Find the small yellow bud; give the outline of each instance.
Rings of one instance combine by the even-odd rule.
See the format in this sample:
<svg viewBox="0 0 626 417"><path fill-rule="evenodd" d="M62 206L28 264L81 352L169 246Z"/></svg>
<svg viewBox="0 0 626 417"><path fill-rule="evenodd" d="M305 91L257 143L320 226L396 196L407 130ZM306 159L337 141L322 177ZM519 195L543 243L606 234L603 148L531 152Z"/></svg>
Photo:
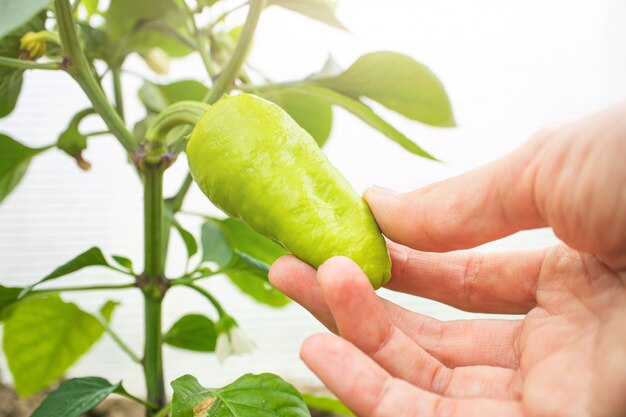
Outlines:
<svg viewBox="0 0 626 417"><path fill-rule="evenodd" d="M50 41L51 42L59 43L58 35L47 31L41 31L39 32L29 32L22 36L20 40L20 49L26 52L28 56L31 60L36 60L46 54L47 48L46 42Z"/></svg>

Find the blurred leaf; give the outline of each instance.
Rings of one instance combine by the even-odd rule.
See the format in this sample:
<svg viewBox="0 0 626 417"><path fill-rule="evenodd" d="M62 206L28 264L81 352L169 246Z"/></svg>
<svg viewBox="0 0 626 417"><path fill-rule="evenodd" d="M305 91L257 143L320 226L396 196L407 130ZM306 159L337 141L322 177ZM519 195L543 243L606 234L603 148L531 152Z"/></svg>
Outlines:
<svg viewBox="0 0 626 417"><path fill-rule="evenodd" d="M373 128L379 131L392 140L410 152L428 159L438 160L417 145L375 113L372 109L364 104L360 101L327 88L311 86L293 88L294 90L325 100L331 104L340 106L354 115Z"/></svg>
<svg viewBox="0 0 626 417"><path fill-rule="evenodd" d="M66 129L62 132L57 140L56 146L70 156L75 159L79 167L84 170L90 169L91 164L83 159L82 153L87 147L87 136L83 134L79 131L79 125L82 120L89 115L95 113L94 109L89 108L81 111L74 115Z"/></svg>
<svg viewBox="0 0 626 417"><path fill-rule="evenodd" d="M187 252L188 259L190 258L198 252L198 246L195 237L178 222L170 208L166 207L165 212L166 219L169 221L179 234L185 245Z"/></svg>
<svg viewBox="0 0 626 417"><path fill-rule="evenodd" d="M12 11L10 9L20 4L28 5L32 0L19 1L5 0L0 0L0 34L0 56L17 59L21 56L20 41L21 37L28 32L37 32L43 30L45 26L46 12L44 11L34 16L27 22L20 21L19 24L11 27L12 31L5 31L6 25L2 24L1 21ZM23 78L23 70L5 67L0 66L0 118L4 117L11 113L15 107L21 90Z"/></svg>
<svg viewBox="0 0 626 417"><path fill-rule="evenodd" d="M50 4L51 0L0 0L0 38L29 21L36 15ZM44 12L39 15L46 14ZM0 55L6 56L1 53Z"/></svg>
<svg viewBox="0 0 626 417"><path fill-rule="evenodd" d="M97 319L78 308L75 304L62 301L57 295L46 297L34 297L22 300L15 308L12 314L5 320L3 346L9 368L12 374L16 390L22 396L27 396L38 392L63 376L67 369L75 363L77 359L87 352L102 335L103 329Z"/></svg>
<svg viewBox="0 0 626 417"><path fill-rule="evenodd" d="M209 219L202 226L203 261L209 261L216 262L235 285L243 292L252 297L257 301L273 307L282 307L289 303L289 299L270 284L267 275L270 265L279 257L288 253L284 248L256 232L251 228L239 220L230 218L225 220Z"/></svg>
<svg viewBox="0 0 626 417"><path fill-rule="evenodd" d="M305 402L308 407L320 411L330 413L334 415L345 416L355 416L340 400L334 398L315 396L307 393L303 393L302 395Z"/></svg>
<svg viewBox="0 0 626 417"><path fill-rule="evenodd" d="M127 270L131 273L133 273L133 262L129 258L117 255L111 255L112 259L119 265L123 268Z"/></svg>
<svg viewBox="0 0 626 417"><path fill-rule="evenodd" d="M329 103L322 99L293 90L284 89L280 90L272 90L261 93L263 97L277 104L281 107L303 128L314 138L320 147L325 144L330 134L332 126L332 107Z"/></svg>
<svg viewBox="0 0 626 417"><path fill-rule="evenodd" d="M110 265L105 258L101 250L97 247L93 247L80 254L64 264L58 267L39 281L25 288L20 296L23 297L35 287L41 283L61 277L72 273L87 267L94 266L101 266L110 267Z"/></svg>
<svg viewBox="0 0 626 417"><path fill-rule="evenodd" d="M108 300L100 309L99 311L100 315L104 318L107 323L111 321L114 312L120 304L119 302Z"/></svg>
<svg viewBox="0 0 626 417"><path fill-rule="evenodd" d="M0 284L0 321L6 318L19 299L19 295L23 288L15 287L5 287Z"/></svg>
<svg viewBox="0 0 626 417"><path fill-rule="evenodd" d="M340 22L337 19L335 15L336 5L336 1L332 0L268 0L268 6L277 5L296 12L342 30L347 30L345 26Z"/></svg>
<svg viewBox="0 0 626 417"><path fill-rule="evenodd" d="M94 14L98 14L98 8L99 0L82 0L83 5L84 5L89 17Z"/></svg>
<svg viewBox="0 0 626 417"><path fill-rule="evenodd" d="M344 72L336 76L328 78L313 78L314 82L318 85L329 88L354 98L367 97L413 120L436 126L449 127L455 125L450 102L444 87L437 77L425 66L408 56L394 52L374 52L361 57L349 68Z"/></svg>
<svg viewBox="0 0 626 417"><path fill-rule="evenodd" d="M85 53L89 59L98 59L112 65L116 55L117 46L110 38L108 33L101 28L97 28L80 22L78 24L82 33L81 37L85 45Z"/></svg>
<svg viewBox="0 0 626 417"><path fill-rule="evenodd" d="M207 220L201 227L202 256L201 261L204 262L214 262L221 267L228 265L232 258L234 253L220 225L219 221L213 220Z"/></svg>
<svg viewBox="0 0 626 417"><path fill-rule="evenodd" d="M41 148L31 148L18 142L6 135L0 134L0 203L18 185L26 172L32 158L38 154L50 148L49 147Z"/></svg>
<svg viewBox="0 0 626 417"><path fill-rule="evenodd" d="M145 118L137 122L133 127L133 135L139 144L144 140L147 130L157 117L157 113L148 113Z"/></svg>
<svg viewBox="0 0 626 417"><path fill-rule="evenodd" d="M159 113L170 105L180 101L190 100L193 101L202 101L209 89L198 81L192 80L182 80L167 84L158 84L149 82L145 82L139 91L139 98L146 108L151 112Z"/></svg>
<svg viewBox="0 0 626 417"><path fill-rule="evenodd" d="M218 389L207 389L200 385L195 377L186 374L171 383L174 392L172 403L172 417L197 417L201 416L222 417L310 417L310 414L299 392L292 385L275 375L266 373L257 375L247 374L230 384Z"/></svg>
<svg viewBox="0 0 626 417"><path fill-rule="evenodd" d="M215 349L217 337L217 333L214 322L205 316L197 314L190 314L183 317L176 322L164 336L163 341L172 346L194 351L213 352Z"/></svg>
<svg viewBox="0 0 626 417"><path fill-rule="evenodd" d="M33 413L30 417L78 417L97 406L120 386L120 383L114 385L102 378L98 377L83 377L81 378L72 378L62 383L58 388L48 395L40 405Z"/></svg>
<svg viewBox="0 0 626 417"><path fill-rule="evenodd" d="M171 30L186 33L186 17L180 12L175 0L111 0L110 6L105 14L107 29L114 43L121 45L129 50L140 52L146 52L155 47L159 47L172 57L180 57L190 53L191 49L166 34L147 28L146 23L157 22L167 27Z"/></svg>

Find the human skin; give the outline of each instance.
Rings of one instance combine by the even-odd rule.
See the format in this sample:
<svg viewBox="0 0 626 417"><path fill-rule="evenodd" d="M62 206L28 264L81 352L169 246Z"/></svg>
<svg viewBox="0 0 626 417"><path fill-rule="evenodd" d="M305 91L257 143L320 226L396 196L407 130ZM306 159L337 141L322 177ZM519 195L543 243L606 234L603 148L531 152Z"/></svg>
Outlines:
<svg viewBox="0 0 626 417"><path fill-rule="evenodd" d="M293 256L281 257L272 267L269 278L274 285L302 305L337 335L324 334L308 337L301 349L301 358L340 399L360 417L584 416L605 417L626 415L626 105L619 105L566 125L544 129L513 153L471 172L402 195L373 186L364 195L388 241L393 267L388 289L437 300L467 311L525 315L519 320L485 319L444 322L410 311L377 296L362 272L349 258L331 258L316 271ZM549 226L563 242L551 248L484 254L465 250L519 231Z"/></svg>

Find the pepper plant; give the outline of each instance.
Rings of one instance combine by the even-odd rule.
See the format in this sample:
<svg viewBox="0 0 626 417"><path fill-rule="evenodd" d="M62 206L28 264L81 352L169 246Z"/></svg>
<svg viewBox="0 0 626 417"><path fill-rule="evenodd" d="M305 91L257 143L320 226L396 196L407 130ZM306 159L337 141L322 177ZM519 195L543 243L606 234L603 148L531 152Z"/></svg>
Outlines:
<svg viewBox="0 0 626 417"><path fill-rule="evenodd" d="M274 374L245 375L223 388L205 388L190 374L172 381L173 396L171 402L166 397L163 367L168 365L162 354L162 344L224 357L249 351L253 345L204 280L222 273L245 294L264 304L279 308L289 301L266 280L270 264L287 251L236 220L202 216L204 222L198 234L186 230L179 221L183 202L193 182L189 173L174 196L163 196L163 176L185 150L186 139L200 112L226 94L253 93L279 105L323 147L330 134L333 120L332 106L339 106L408 151L425 158L436 159L379 116L367 103L372 100L410 119L435 126L454 126L450 104L443 86L429 69L408 56L393 52L375 52L364 55L343 71L331 59L317 72L302 80L274 82L246 63L254 33L263 11L270 6L287 8L340 30L347 30L336 18L334 0L253 0L236 2L224 0L112 0L105 5L93 0L0 0L0 118L11 114L19 97L25 70L63 71L73 78L92 104L69 119L67 127L49 146L34 149L5 134L0 134L0 203L17 187L32 160L56 149L67 153L85 171L90 166L82 154L92 136L103 133L115 138L126 151L144 190L144 256L142 268L125 256L103 253L98 247L91 247L43 277L21 287L0 286L0 319L3 325L3 349L17 392L26 397L56 384L77 360L106 333L132 360L144 367L146 394L143 398L126 391L121 382L110 382L94 375L66 380L50 393L32 416L80 416L114 393L144 404L147 416L308 416L307 403L329 409L342 410L335 402L300 394L295 388ZM98 311L87 312L62 298L62 293L101 290L141 291L145 303L144 350L139 355L115 333L114 311L118 303L106 300ZM125 61L132 53L140 55L157 75L167 70L168 60L198 53L210 85L187 79L165 84L156 83L154 74L141 74L145 81L138 94L146 109L146 117L130 125L124 115L124 87ZM198 314L185 315L166 331L162 331L162 301L168 293L185 287L203 295L216 313L217 320ZM128 283L64 287L47 285L83 268L104 267L128 277ZM185 244L188 267L177 276L166 276L165 270L170 234L178 233ZM104 124L102 131L85 133L80 128L83 118L98 116ZM228 28L224 20L237 9L248 10L243 26ZM112 84L113 97L107 97L102 85Z"/></svg>

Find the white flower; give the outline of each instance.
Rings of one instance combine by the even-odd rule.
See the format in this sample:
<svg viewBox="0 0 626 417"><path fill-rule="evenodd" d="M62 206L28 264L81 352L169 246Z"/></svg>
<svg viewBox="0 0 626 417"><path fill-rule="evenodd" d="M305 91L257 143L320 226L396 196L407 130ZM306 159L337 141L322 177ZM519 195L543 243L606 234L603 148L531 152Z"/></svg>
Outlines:
<svg viewBox="0 0 626 417"><path fill-rule="evenodd" d="M216 343L215 353L220 363L224 362L226 358L232 355L239 355L249 353L252 351L255 346L253 341L237 324L231 317L222 321L223 329L219 334Z"/></svg>

